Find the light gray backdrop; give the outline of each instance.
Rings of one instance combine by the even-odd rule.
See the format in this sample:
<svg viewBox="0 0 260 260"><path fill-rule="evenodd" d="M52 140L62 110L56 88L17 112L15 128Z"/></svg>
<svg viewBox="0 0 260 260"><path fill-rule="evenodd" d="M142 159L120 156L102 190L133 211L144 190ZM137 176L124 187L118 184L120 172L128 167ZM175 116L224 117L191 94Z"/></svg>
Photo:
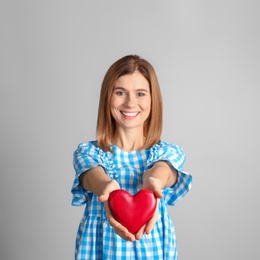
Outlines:
<svg viewBox="0 0 260 260"><path fill-rule="evenodd" d="M0 76L1 91L0 102L1 119L0 224L0 260L40 260L53 259L72 260L73 256L75 235L84 208L72 208L70 190L73 180L72 154L79 142L95 139L96 118L100 85L107 68L117 59L126 54L138 54L150 61L157 71L164 99L164 125L163 140L182 145L187 156L186 170L194 175L194 183L192 191L170 211L176 227L180 260L229 260L260 259L259 248L259 131L259 84L260 36L259 1L248 0L226 1L187 0L77 1L35 1L1 0L0 5Z"/></svg>

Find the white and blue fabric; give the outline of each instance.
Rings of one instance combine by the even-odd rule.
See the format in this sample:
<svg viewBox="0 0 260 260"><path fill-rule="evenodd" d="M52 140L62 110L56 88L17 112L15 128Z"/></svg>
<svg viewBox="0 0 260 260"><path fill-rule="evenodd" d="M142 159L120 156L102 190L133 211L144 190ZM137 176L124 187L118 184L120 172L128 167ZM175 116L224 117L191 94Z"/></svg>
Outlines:
<svg viewBox="0 0 260 260"><path fill-rule="evenodd" d="M192 176L182 170L185 160L185 156L182 149L178 146L165 142L160 142L148 150L125 152L118 147L112 145L112 152L104 152L98 145L97 141L79 144L78 148L74 153L74 166L76 174L71 192L73 196L72 201L72 205L77 206L85 205L85 211L78 230L76 241L75 260L90 260L147 259L171 260L178 260L177 247L175 233L173 224L168 212L167 205L173 206L179 200L190 190L192 182ZM152 231L149 235L144 234L140 240L134 242L126 241L117 235L109 224L104 207L103 203L99 202L97 196L91 192L82 188L79 182L79 176L84 172L96 166L102 166L105 171L110 178L118 181L121 188L126 190L131 194L136 194L142 185L142 177L145 171L153 166L155 162L164 160L168 162L177 170L178 176L176 183L171 187L164 188L163 193L164 197L160 200L159 209L159 217Z"/></svg>

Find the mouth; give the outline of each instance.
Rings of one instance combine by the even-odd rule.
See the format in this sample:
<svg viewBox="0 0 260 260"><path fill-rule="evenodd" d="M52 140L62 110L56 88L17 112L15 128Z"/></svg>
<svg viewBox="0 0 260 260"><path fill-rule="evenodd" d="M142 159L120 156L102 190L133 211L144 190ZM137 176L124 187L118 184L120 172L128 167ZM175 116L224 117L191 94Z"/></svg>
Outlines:
<svg viewBox="0 0 260 260"><path fill-rule="evenodd" d="M131 118L132 116L132 118L137 116L139 113L140 112L125 112L121 111L122 114L126 117Z"/></svg>

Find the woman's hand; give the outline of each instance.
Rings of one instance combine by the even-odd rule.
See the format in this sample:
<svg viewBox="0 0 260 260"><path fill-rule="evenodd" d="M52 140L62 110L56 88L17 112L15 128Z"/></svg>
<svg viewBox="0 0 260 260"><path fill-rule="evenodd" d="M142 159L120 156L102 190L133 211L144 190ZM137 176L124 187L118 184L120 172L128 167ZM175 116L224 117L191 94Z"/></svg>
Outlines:
<svg viewBox="0 0 260 260"><path fill-rule="evenodd" d="M104 202L108 200L109 195L112 191L120 189L119 183L117 181L113 180L109 180L108 182L107 180L105 187L104 186L103 190L99 196L99 198L98 196L100 202Z"/></svg>
<svg viewBox="0 0 260 260"><path fill-rule="evenodd" d="M144 233L149 234L152 230L154 226L158 219L159 214L158 210L158 206L160 201L161 200L157 199L157 206L153 216L144 226L140 229L139 230L135 235L135 239L139 241Z"/></svg>
<svg viewBox="0 0 260 260"><path fill-rule="evenodd" d="M142 237L143 233L149 234L152 230L158 218L158 207L159 201L162 197L163 198L162 190L163 188L172 186L176 181L177 179L177 172L168 162L164 161L157 161L150 169L146 170L143 176L143 184L141 188L141 190L147 189L153 191L158 200L157 201L157 208L153 216L135 235L136 239L140 239Z"/></svg>
<svg viewBox="0 0 260 260"><path fill-rule="evenodd" d="M135 237L138 241L141 238L144 233L149 234L152 230L155 224L158 219L158 215L159 215L158 211L158 207L160 200L163 196L161 189L162 189L162 184L160 180L154 177L148 176L150 177L145 178L145 180L141 188L141 190L150 190L154 192L154 193L157 198L157 206L153 216L135 235Z"/></svg>
<svg viewBox="0 0 260 260"><path fill-rule="evenodd" d="M107 201L105 201L104 204L107 215L108 220L110 224L114 229L115 233L121 237L122 238L128 241L134 242L135 240L135 236L131 233L129 232L127 228L122 225L117 221L116 220L112 215Z"/></svg>
<svg viewBox="0 0 260 260"><path fill-rule="evenodd" d="M135 241L135 236L127 230L127 228L120 224L112 215L109 207L108 202L109 195L112 191L120 189L119 183L114 180L111 180L107 185L103 191L103 193L99 196L99 200L100 202L104 202L104 206L106 211L108 220L110 225L114 228L115 233L121 237L122 238L128 241Z"/></svg>
<svg viewBox="0 0 260 260"><path fill-rule="evenodd" d="M162 190L162 183L160 179L150 176L145 178L142 186L140 190L150 190L154 192L155 196L159 199L161 199L163 197Z"/></svg>

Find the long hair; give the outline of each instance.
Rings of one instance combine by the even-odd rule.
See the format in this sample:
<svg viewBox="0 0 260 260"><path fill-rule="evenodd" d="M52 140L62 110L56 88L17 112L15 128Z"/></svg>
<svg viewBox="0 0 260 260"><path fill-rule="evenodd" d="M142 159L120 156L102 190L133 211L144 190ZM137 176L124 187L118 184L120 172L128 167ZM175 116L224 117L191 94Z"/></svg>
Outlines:
<svg viewBox="0 0 260 260"><path fill-rule="evenodd" d="M136 55L127 55L111 65L104 77L101 88L97 124L97 138L99 145L104 151L110 151L111 142L116 130L116 123L111 114L111 100L114 87L118 78L124 75L132 74L136 71L138 71L146 78L150 85L151 101L151 109L150 114L144 124L144 134L145 140L143 146L139 149L141 150L150 148L160 140L162 129L162 97L157 77L153 66L146 60Z"/></svg>

